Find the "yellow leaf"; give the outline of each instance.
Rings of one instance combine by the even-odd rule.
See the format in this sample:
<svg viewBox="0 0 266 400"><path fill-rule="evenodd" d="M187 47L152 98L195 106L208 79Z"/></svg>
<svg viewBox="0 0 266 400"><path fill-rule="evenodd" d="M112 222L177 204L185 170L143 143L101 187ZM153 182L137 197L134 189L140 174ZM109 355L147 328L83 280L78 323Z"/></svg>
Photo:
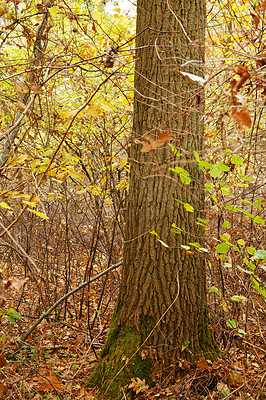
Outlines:
<svg viewBox="0 0 266 400"><path fill-rule="evenodd" d="M86 113L93 116L97 117L99 114L101 110L101 105L97 103L90 103L86 109L85 110Z"/></svg>
<svg viewBox="0 0 266 400"><path fill-rule="evenodd" d="M0 206L6 209L12 209L8 204L4 202L0 202Z"/></svg>

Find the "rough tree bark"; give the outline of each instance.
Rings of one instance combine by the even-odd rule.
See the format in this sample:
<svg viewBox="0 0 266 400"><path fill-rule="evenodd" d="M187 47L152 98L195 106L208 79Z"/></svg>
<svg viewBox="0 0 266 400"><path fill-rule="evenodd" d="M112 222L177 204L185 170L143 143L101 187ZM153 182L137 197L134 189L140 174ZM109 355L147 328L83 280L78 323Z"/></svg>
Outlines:
<svg viewBox="0 0 266 400"><path fill-rule="evenodd" d="M204 128L203 123L204 93L198 84L180 75L178 70L202 76L204 59L205 0L138 0L137 15L137 34L143 32L136 38L136 65L133 133L130 158L131 163L130 184L123 271L120 294L114 314L109 334L98 365L89 380L89 385L99 385L98 399L122 399L122 389L128 392L127 385L132 377L145 379L150 386L158 373L167 374L179 374L184 360L192 363L199 357L214 358L218 348L208 327L208 316L206 302L205 256L200 251L188 252L180 246L195 242L203 244L204 231L196 218L204 218L204 186L203 177L197 165L193 152L204 152ZM168 143L147 153L142 152L138 140L144 140L148 133L154 140L161 132L166 132L173 137L172 143L183 155L177 158ZM178 166L187 170L192 178L190 185L183 185L177 174L168 169ZM170 231L173 223L183 231L180 235ZM175 198L194 207L194 212L190 212ZM169 247L165 247L152 232L153 229Z"/></svg>

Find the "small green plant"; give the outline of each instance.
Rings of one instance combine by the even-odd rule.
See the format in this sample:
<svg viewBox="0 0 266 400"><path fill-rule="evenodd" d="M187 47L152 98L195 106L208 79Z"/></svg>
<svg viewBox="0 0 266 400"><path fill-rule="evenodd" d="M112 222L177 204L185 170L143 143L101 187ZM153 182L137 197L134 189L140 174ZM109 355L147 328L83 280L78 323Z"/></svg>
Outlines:
<svg viewBox="0 0 266 400"><path fill-rule="evenodd" d="M1 309L0 312L0 316L2 317L6 317L10 322L14 324L16 323L16 319L21 319L21 315L16 310L12 308L7 308L9 309Z"/></svg>

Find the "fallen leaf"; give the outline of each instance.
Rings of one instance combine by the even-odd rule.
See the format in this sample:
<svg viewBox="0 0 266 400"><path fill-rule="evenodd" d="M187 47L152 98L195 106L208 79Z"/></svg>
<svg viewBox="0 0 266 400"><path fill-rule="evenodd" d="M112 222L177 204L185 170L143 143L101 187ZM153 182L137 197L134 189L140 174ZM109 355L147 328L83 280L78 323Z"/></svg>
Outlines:
<svg viewBox="0 0 266 400"><path fill-rule="evenodd" d="M202 358L200 358L196 363L197 367L201 369L202 371L206 370L210 371L212 369L208 364L206 360Z"/></svg>
<svg viewBox="0 0 266 400"><path fill-rule="evenodd" d="M38 383L38 385L36 389L39 391L49 391L56 390L60 392L62 391L62 385L58 378L53 371L45 367L41 368L40 369L40 375L37 376L33 378L33 381Z"/></svg>
<svg viewBox="0 0 266 400"><path fill-rule="evenodd" d="M142 144L143 148L142 146L141 152L149 152L161 146L167 142L173 140L173 138L166 132L160 132L158 133L158 137L157 139L153 139L150 135L146 135L144 141L136 140L135 139L135 143L137 143Z"/></svg>
<svg viewBox="0 0 266 400"><path fill-rule="evenodd" d="M142 391L149 389L149 387L146 383L145 379L141 380L140 378L133 378L131 379L131 383L128 387L133 389L136 393L137 394Z"/></svg>
<svg viewBox="0 0 266 400"><path fill-rule="evenodd" d="M28 281L29 278L21 279L15 278L17 277L11 277L13 278L9 278L7 281L3 281L4 286L5 290L10 289L20 290L24 284Z"/></svg>
<svg viewBox="0 0 266 400"><path fill-rule="evenodd" d="M3 393L5 389L5 385L2 383L0 383L0 398L2 398L2 393Z"/></svg>
<svg viewBox="0 0 266 400"><path fill-rule="evenodd" d="M226 384L222 382L218 382L217 385L217 389L220 393L221 392L222 395L225 396L229 395L230 391L227 385L228 384Z"/></svg>
<svg viewBox="0 0 266 400"><path fill-rule="evenodd" d="M4 353L1 353L0 356L0 368L4 367L3 366L7 365L7 362L6 357Z"/></svg>

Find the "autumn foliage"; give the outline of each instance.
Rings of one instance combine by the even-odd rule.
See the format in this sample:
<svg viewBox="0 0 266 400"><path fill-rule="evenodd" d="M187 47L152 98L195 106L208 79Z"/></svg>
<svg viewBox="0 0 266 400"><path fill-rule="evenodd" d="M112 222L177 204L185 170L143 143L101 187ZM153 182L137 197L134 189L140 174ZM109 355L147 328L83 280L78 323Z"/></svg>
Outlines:
<svg viewBox="0 0 266 400"><path fill-rule="evenodd" d="M0 344L0 399L94 399L97 392L86 387L86 380L97 362L99 352L106 338L119 287L120 269L116 268L66 299L36 328L25 343L20 343L21 337L45 311L72 289L121 261L128 185L130 134L132 126L132 101L134 94L134 15L128 15L115 4L111 9L105 1L84 2L9 0L0 2L0 183L0 253L1 257L0 314L1 321ZM266 18L266 2L259 0L220 1L209 0L207 4L206 56L205 77L188 72L193 60L183 59L173 67L177 75L189 81L192 89L205 87L205 114L201 116L205 123L205 154L193 153L193 161L205 177L206 218L197 218L197 223L204 226L206 238L204 246L197 240L181 245L187 257L196 252L206 259L209 309L213 332L221 350L221 357L215 363L201 357L194 369L185 361L190 344L183 342L184 359L177 360L185 375L174 383L162 373L154 377L155 387L150 387L145 380L133 375L129 388L140 399L262 399L265 394L265 311L266 292L265 281L265 180ZM157 175L156 152L170 145L173 157L169 163L173 181L190 191L191 178L186 169L171 165L187 156L167 131L159 129L138 139L139 152L150 154ZM161 237L152 231L161 246L167 246L167 237ZM180 234L183 229L173 221L171 233ZM186 212L194 213L191 204L181 202Z"/></svg>

